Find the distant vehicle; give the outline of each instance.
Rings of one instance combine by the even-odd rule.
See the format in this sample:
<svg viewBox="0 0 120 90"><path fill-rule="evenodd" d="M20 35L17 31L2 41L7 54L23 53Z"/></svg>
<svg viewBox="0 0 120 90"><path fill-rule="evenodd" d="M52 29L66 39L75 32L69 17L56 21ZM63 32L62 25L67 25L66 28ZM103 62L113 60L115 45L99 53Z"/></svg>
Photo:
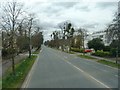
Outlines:
<svg viewBox="0 0 120 90"><path fill-rule="evenodd" d="M94 52L94 49L85 49L84 52L86 53L90 53Z"/></svg>

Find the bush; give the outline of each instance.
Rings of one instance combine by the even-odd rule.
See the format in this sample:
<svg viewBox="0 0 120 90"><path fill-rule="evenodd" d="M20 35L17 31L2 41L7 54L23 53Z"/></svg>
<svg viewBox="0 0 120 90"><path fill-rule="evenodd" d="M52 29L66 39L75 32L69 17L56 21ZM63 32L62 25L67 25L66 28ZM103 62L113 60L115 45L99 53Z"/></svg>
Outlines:
<svg viewBox="0 0 120 90"><path fill-rule="evenodd" d="M103 57L107 57L111 56L111 53L106 51L101 50L97 50L96 52L91 55L93 55Z"/></svg>
<svg viewBox="0 0 120 90"><path fill-rule="evenodd" d="M85 50L81 48L80 51L80 53L83 53L84 51Z"/></svg>
<svg viewBox="0 0 120 90"><path fill-rule="evenodd" d="M83 53L84 50L83 49L75 48L71 48L71 51Z"/></svg>
<svg viewBox="0 0 120 90"><path fill-rule="evenodd" d="M71 51L78 52L80 52L80 49L78 48L71 48Z"/></svg>
<svg viewBox="0 0 120 90"><path fill-rule="evenodd" d="M111 46L110 48L110 46L105 46L103 50L106 51L110 51Z"/></svg>
<svg viewBox="0 0 120 90"><path fill-rule="evenodd" d="M116 48L111 48L110 52L111 54L111 56L115 57L116 55Z"/></svg>

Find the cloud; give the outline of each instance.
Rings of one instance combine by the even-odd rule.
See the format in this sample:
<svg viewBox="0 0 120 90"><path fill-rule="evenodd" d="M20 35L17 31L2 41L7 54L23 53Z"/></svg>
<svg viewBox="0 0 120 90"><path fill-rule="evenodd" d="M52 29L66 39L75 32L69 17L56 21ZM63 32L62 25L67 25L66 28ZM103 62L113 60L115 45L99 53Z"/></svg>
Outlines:
<svg viewBox="0 0 120 90"><path fill-rule="evenodd" d="M51 5L53 5L59 7L63 7L68 9L69 8L70 8L79 3L80 2L56 2Z"/></svg>
<svg viewBox="0 0 120 90"><path fill-rule="evenodd" d="M117 2L99 2L95 5L98 7L102 9L108 8L112 8L113 6L113 8L116 7L117 7Z"/></svg>
<svg viewBox="0 0 120 90"><path fill-rule="evenodd" d="M54 27L61 22L66 21L64 20L69 20L77 27L82 27L88 29L88 31L92 32L100 30L104 30L106 26L106 24L110 23L112 21L114 13L116 12L116 8L114 4L112 6L112 3L107 3L109 5L105 5L106 4L106 1L104 5L104 3L105 2L97 3L93 3L95 2L89 3L78 2L71 4L70 2L60 3L62 2L58 3L58 2L56 3L52 3L46 4L45 8L38 13L40 15L38 15L40 19L43 23L42 25L46 27L44 28L50 29L48 28L52 29L47 31L49 32L46 36L50 33L55 30ZM39 7L40 9L40 4ZM41 6L42 7L45 5Z"/></svg>
<svg viewBox="0 0 120 90"><path fill-rule="evenodd" d="M80 2L79 0L73 0L69 2L68 0L67 1L65 0L60 1L56 0L52 0L51 2L47 0L39 0L41 1L35 0L22 0L25 2L25 6L27 9L27 11L31 13L31 12L35 13L37 17L40 21L41 22L40 24L44 29L44 34L46 39L50 38L50 34L53 33L51 32L57 29L55 27L60 23L64 21L69 20L74 24L74 26L78 27L82 27L88 29L88 31L92 32L100 30L104 30L106 26L106 24L110 23L114 17L114 14L117 10L117 2L114 2L114 0L110 0L106 2L104 1L97 0L97 2L95 2L95 0L88 1L90 0L85 0Z"/></svg>
<svg viewBox="0 0 120 90"><path fill-rule="evenodd" d="M93 29L94 28L98 25L100 24L96 23L90 23L92 24L88 23L90 24L85 24L81 27L92 28Z"/></svg>

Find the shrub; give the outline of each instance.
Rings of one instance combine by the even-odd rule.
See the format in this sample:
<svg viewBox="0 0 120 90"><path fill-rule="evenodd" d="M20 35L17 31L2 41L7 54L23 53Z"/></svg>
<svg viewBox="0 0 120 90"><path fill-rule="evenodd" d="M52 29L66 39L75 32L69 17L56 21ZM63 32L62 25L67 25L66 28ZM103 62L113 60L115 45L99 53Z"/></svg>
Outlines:
<svg viewBox="0 0 120 90"><path fill-rule="evenodd" d="M83 49L75 48L71 48L71 51L83 53L84 50Z"/></svg>
<svg viewBox="0 0 120 90"><path fill-rule="evenodd" d="M116 57L116 53L117 49L115 48L111 48L110 51L112 57ZM118 55L120 58L120 49L118 49Z"/></svg>
<svg viewBox="0 0 120 90"><path fill-rule="evenodd" d="M103 50L106 51L110 51L110 46L105 46Z"/></svg>
<svg viewBox="0 0 120 90"><path fill-rule="evenodd" d="M93 55L103 57L107 57L111 56L110 52L105 51L101 50L97 50L96 52L91 55Z"/></svg>
<svg viewBox="0 0 120 90"><path fill-rule="evenodd" d="M110 50L111 56L115 57L116 55L116 48L111 48Z"/></svg>
<svg viewBox="0 0 120 90"><path fill-rule="evenodd" d="M80 53L83 53L84 51L85 50L81 48L80 51Z"/></svg>
<svg viewBox="0 0 120 90"><path fill-rule="evenodd" d="M71 51L78 52L80 52L80 49L78 48L71 48Z"/></svg>

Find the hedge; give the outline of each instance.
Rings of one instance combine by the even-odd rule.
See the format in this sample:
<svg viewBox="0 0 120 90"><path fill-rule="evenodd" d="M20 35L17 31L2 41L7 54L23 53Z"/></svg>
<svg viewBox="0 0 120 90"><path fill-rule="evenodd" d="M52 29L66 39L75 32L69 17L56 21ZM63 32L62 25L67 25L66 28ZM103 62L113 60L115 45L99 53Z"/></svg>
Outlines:
<svg viewBox="0 0 120 90"><path fill-rule="evenodd" d="M111 53L106 51L101 50L97 50L96 52L91 55L93 55L103 57L107 57L111 56Z"/></svg>
<svg viewBox="0 0 120 90"><path fill-rule="evenodd" d="M83 49L75 48L71 48L71 51L83 53L84 50Z"/></svg>

